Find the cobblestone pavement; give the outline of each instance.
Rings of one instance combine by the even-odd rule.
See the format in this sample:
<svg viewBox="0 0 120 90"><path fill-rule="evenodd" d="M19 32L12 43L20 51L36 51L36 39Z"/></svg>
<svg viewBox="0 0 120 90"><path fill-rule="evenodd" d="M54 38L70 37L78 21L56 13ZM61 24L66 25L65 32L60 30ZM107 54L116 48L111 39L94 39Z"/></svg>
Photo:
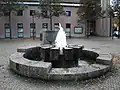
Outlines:
<svg viewBox="0 0 120 90"><path fill-rule="evenodd" d="M34 40L27 39L23 39L21 40L0 40L0 90L120 90L120 65L118 64L114 65L111 71L104 76L98 77L100 78L91 79L84 81L48 81L37 79L28 78L23 76L21 76L13 72L9 69L9 56L14 53L16 52L17 47L29 45L37 45L41 42L38 39L33 41ZM99 50L102 52L107 53L107 52L118 55L120 54L120 39L115 39L113 40L110 38L91 37L88 39L69 39L66 41L70 44L82 44L86 47L84 48L92 48L98 50Z"/></svg>

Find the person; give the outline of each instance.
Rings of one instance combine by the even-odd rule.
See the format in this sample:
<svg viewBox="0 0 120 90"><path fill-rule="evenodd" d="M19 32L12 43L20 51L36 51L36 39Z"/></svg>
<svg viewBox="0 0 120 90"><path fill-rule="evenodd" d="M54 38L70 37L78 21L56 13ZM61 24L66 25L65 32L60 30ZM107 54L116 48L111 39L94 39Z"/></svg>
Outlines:
<svg viewBox="0 0 120 90"><path fill-rule="evenodd" d="M112 35L112 39L114 37L118 37L118 32L117 27L114 27Z"/></svg>

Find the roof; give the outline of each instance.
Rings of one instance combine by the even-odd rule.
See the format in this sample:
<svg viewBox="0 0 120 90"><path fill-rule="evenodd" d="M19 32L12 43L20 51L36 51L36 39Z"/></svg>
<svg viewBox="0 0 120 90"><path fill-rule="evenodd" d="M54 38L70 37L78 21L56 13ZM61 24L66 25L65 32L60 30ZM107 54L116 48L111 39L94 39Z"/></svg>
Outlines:
<svg viewBox="0 0 120 90"><path fill-rule="evenodd" d="M76 3L72 1L78 1L80 0L64 0L66 1L62 0L63 2L60 3L60 5L65 6L75 7L82 6L82 4L80 4L77 2ZM19 4L31 5L36 6L36 5L40 5L39 1L38 3L39 0L24 0L24 2L19 2Z"/></svg>
<svg viewBox="0 0 120 90"><path fill-rule="evenodd" d="M60 5L67 6L75 6L73 7L77 6L75 7L80 6L83 4L79 4L67 3L60 3ZM39 5L39 2L22 2L22 4L29 5ZM19 4L21 4L20 2Z"/></svg>
<svg viewBox="0 0 120 90"><path fill-rule="evenodd" d="M79 3L85 1L83 0L61 0L61 2L66 3ZM23 1L32 2L37 2L41 0L25 0Z"/></svg>

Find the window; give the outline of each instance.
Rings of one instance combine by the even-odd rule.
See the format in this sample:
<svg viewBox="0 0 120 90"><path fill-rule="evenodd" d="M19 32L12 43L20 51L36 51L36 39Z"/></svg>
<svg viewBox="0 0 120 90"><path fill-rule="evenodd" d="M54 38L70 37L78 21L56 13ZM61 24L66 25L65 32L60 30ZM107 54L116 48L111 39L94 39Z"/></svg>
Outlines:
<svg viewBox="0 0 120 90"><path fill-rule="evenodd" d="M54 30L57 31L59 30L59 23L54 23Z"/></svg>
<svg viewBox="0 0 120 90"><path fill-rule="evenodd" d="M83 32L83 27L75 27L74 29L74 33L77 34L82 34Z"/></svg>
<svg viewBox="0 0 120 90"><path fill-rule="evenodd" d="M47 12L48 11L43 10L42 12L42 16L46 18L48 17Z"/></svg>
<svg viewBox="0 0 120 90"><path fill-rule="evenodd" d="M18 32L18 38L22 38L23 36L23 23L19 23L17 24Z"/></svg>
<svg viewBox="0 0 120 90"><path fill-rule="evenodd" d="M23 16L23 10L18 10L17 12L17 16Z"/></svg>
<svg viewBox="0 0 120 90"><path fill-rule="evenodd" d="M58 28L59 27L59 23L54 23L54 28Z"/></svg>
<svg viewBox="0 0 120 90"><path fill-rule="evenodd" d="M30 16L33 16L35 12L35 10L30 10Z"/></svg>
<svg viewBox="0 0 120 90"><path fill-rule="evenodd" d="M6 11L4 12L4 16L9 16L10 13Z"/></svg>
<svg viewBox="0 0 120 90"><path fill-rule="evenodd" d="M66 16L71 16L71 11L66 11Z"/></svg>
<svg viewBox="0 0 120 90"><path fill-rule="evenodd" d="M10 24L9 23L5 23L4 25L5 31L5 36L6 38L10 38Z"/></svg>
<svg viewBox="0 0 120 90"><path fill-rule="evenodd" d="M66 23L66 33L70 33L71 28L71 24L70 23Z"/></svg>
<svg viewBox="0 0 120 90"><path fill-rule="evenodd" d="M71 24L70 23L66 23L66 28L71 28Z"/></svg>
<svg viewBox="0 0 120 90"><path fill-rule="evenodd" d="M48 23L42 23L42 28L47 29L48 29Z"/></svg>
<svg viewBox="0 0 120 90"><path fill-rule="evenodd" d="M30 37L33 37L33 34L35 38L36 35L36 29L35 31L36 27L36 24L34 23L30 23ZM34 31L34 32L33 33L33 31Z"/></svg>

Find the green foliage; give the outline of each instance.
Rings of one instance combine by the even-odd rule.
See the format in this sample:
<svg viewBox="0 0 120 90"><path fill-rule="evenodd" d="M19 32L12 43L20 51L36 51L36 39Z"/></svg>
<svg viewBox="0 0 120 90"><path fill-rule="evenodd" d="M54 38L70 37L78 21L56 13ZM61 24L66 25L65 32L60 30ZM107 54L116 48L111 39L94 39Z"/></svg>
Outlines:
<svg viewBox="0 0 120 90"><path fill-rule="evenodd" d="M120 5L118 4L116 4L114 8L113 8L116 13L117 11L119 16L120 14Z"/></svg>
<svg viewBox="0 0 120 90"><path fill-rule="evenodd" d="M62 5L59 4L61 4L61 0L40 0L40 3L41 15L43 18L49 18L50 20L50 28L52 31L52 17L54 16L59 17L60 15L64 15L65 13Z"/></svg>
<svg viewBox="0 0 120 90"><path fill-rule="evenodd" d="M114 24L117 24L115 25L120 26L120 4L119 3L114 6L109 6L107 10L106 11L109 17L110 15L113 19L114 18ZM116 16L118 17L114 17L115 16ZM116 14L115 15L115 13L116 13Z"/></svg>
<svg viewBox="0 0 120 90"><path fill-rule="evenodd" d="M22 2L24 0L0 0L0 16L3 16L5 14L3 13L8 13L9 20L10 28L10 37L12 40L12 36L11 23L11 18L12 14L10 13L13 13L14 11L14 13L18 11L19 10L24 10L25 7Z"/></svg>
<svg viewBox="0 0 120 90"><path fill-rule="evenodd" d="M114 12L115 10L111 7L109 6L106 11L108 16L110 16L114 17Z"/></svg>
<svg viewBox="0 0 120 90"><path fill-rule="evenodd" d="M97 18L102 16L103 12L102 14L101 11L100 0L85 0L83 3L83 5L79 7L79 8L77 12L78 18L79 16L79 21L84 20L93 20Z"/></svg>
<svg viewBox="0 0 120 90"><path fill-rule="evenodd" d="M119 18L120 17L114 17L114 25L115 23L118 27L119 25L119 21L120 23Z"/></svg>
<svg viewBox="0 0 120 90"><path fill-rule="evenodd" d="M114 17L114 13L116 12L119 17L120 13L120 5L118 4L114 5L116 6L108 6L107 10L106 11L108 15Z"/></svg>
<svg viewBox="0 0 120 90"><path fill-rule="evenodd" d="M65 13L63 8L64 7L60 5L61 0L40 0L40 6L42 13L42 17L45 18L49 18L53 16L59 17L61 15Z"/></svg>
<svg viewBox="0 0 120 90"><path fill-rule="evenodd" d="M1 14L5 12L7 12L11 13L12 11L17 12L19 10L24 10L25 7L22 2L24 1L21 0L1 0L0 3L0 10ZM20 2L22 3L19 3Z"/></svg>

